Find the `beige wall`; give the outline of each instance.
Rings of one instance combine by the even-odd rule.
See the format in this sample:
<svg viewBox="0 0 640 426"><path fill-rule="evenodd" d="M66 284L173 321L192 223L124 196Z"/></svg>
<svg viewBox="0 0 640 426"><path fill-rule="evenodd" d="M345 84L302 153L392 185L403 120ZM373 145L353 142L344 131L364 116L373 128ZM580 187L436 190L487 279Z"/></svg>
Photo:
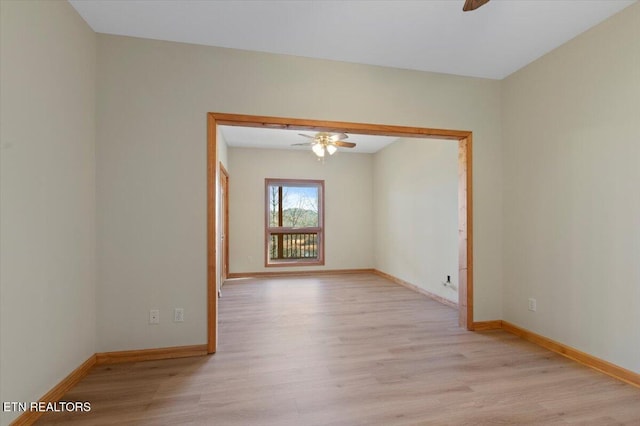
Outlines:
<svg viewBox="0 0 640 426"><path fill-rule="evenodd" d="M0 401L35 401L95 352L95 82L96 36L67 2L1 1L0 6L0 137L1 141L0 218ZM0 424L7 425L16 413L2 413Z"/></svg>
<svg viewBox="0 0 640 426"><path fill-rule="evenodd" d="M504 319L634 371L640 373L640 207L640 6L636 4L506 79L503 84L504 194ZM537 313L526 310L528 297L537 298Z"/></svg>
<svg viewBox="0 0 640 426"><path fill-rule="evenodd" d="M223 164L226 170L229 171L228 160L228 146L226 141L222 133L218 127L216 141L217 141L218 157L218 161Z"/></svg>
<svg viewBox="0 0 640 426"><path fill-rule="evenodd" d="M41 395L94 352L203 343L206 339L206 112L210 111L472 130L474 134L474 196L475 320L505 319L638 372L640 356L639 315L640 200L637 192L640 124L640 5L635 5L501 82L404 70L105 35L96 37L66 2L1 1L1 74L0 290L0 400L33 400ZM185 307L185 323L175 324L169 320L172 308ZM161 308L161 325L148 326L148 309ZM528 297L538 298L538 313L525 310ZM14 416L2 413L2 425ZM97 229L97 262L93 263ZM97 332L94 310L97 297Z"/></svg>
<svg viewBox="0 0 640 426"><path fill-rule="evenodd" d="M98 34L97 168L98 214L98 341L100 350L116 350L205 343L206 333L206 115L208 111L472 130L474 134L475 246L475 288L476 320L500 319L502 271L500 82L379 67ZM185 322L178 325L167 321L167 313L175 306L185 307ZM153 306L162 309L160 326L147 325L148 310ZM238 171L231 163L231 186Z"/></svg>
<svg viewBox="0 0 640 426"><path fill-rule="evenodd" d="M458 287L458 146L457 141L413 139L402 139L385 148L374 155L374 244L375 268L457 303L459 294L450 287L443 286L447 275L451 276L452 283Z"/></svg>
<svg viewBox="0 0 640 426"><path fill-rule="evenodd" d="M264 268L264 225L265 219L264 182L265 178L315 179L325 181L325 266L304 267L303 270L373 268L372 161L372 155L340 152L328 158L323 164L309 151L291 151L267 149L229 148L229 164L233 171L230 187L230 272L242 272L300 270L300 267L286 268Z"/></svg>

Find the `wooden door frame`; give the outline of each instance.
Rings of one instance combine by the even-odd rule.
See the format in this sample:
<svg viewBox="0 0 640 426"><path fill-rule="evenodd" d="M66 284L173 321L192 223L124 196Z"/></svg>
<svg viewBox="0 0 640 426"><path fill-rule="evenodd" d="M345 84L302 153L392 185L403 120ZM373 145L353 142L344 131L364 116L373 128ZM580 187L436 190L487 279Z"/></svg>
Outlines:
<svg viewBox="0 0 640 426"><path fill-rule="evenodd" d="M457 140L459 149L458 162L458 175L459 249L459 325L473 331L473 213L472 190L472 131L466 131L372 124L343 122L220 113L209 112L207 116L207 296L207 345L208 353L215 353L217 346L217 327L218 301L216 285L217 274L216 251L219 236L217 232L216 193L220 170L217 154L217 126L221 125L335 132L388 136Z"/></svg>
<svg viewBox="0 0 640 426"><path fill-rule="evenodd" d="M224 238L222 245L223 257L222 268L224 273L219 276L221 277L220 288L221 289L223 285L223 280L228 277L229 265L229 184L229 175L223 164L219 161L219 168L220 172L219 181L221 188L221 192L223 195L223 201L224 209L221 213L220 217L224 218L222 225Z"/></svg>

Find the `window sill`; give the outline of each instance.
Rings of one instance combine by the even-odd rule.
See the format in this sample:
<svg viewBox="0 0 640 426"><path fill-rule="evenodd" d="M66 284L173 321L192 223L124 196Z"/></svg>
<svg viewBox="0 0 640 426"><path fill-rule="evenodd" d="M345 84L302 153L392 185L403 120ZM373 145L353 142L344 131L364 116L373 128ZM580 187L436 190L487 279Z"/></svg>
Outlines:
<svg viewBox="0 0 640 426"><path fill-rule="evenodd" d="M265 267L288 267L309 266L324 266L324 260L318 260L302 259L300 260L276 260L268 261L265 265Z"/></svg>

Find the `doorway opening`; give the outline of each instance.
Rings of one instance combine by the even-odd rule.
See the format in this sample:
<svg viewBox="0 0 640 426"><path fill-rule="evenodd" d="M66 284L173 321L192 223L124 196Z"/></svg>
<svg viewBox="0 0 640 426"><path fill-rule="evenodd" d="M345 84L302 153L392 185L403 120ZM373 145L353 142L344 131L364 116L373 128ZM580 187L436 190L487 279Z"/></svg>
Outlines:
<svg viewBox="0 0 640 426"><path fill-rule="evenodd" d="M218 184L223 173L217 158L217 137L219 125L287 129L309 131L362 134L387 136L440 139L455 141L458 145L458 254L458 271L459 275L458 308L459 325L473 331L473 261L472 156L472 132L466 131L360 123L341 122L218 113L208 113L207 164L207 264L208 353L215 353L217 346L218 305L217 288L217 281L219 277L218 262L219 258L228 259L228 252L218 253L220 241L225 241L220 246L224 247L228 239L220 218L216 213L218 207L229 204L218 198Z"/></svg>

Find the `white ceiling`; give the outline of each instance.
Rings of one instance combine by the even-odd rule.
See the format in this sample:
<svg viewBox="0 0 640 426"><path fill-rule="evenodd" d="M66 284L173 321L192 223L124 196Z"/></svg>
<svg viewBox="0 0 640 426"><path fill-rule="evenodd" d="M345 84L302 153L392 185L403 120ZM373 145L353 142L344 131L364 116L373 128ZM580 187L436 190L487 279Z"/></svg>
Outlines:
<svg viewBox="0 0 640 426"><path fill-rule="evenodd" d="M293 1L251 0L220 1L206 0L68 0L95 32L258 51L460 75L502 79L546 53L635 2L631 0L493 0L474 12L462 12L463 0L391 0L297 0ZM222 134L229 146L283 149L310 149L290 145L307 141L297 133L314 133L288 130L221 126ZM348 140L357 144L356 148L342 151L374 153L398 138L352 134Z"/></svg>
<svg viewBox="0 0 640 426"><path fill-rule="evenodd" d="M310 146L292 146L292 144L303 143L309 142L311 140L298 134L316 135L316 131L306 131L281 129L255 128L235 126L219 126L223 137L228 146L234 147L251 148L286 149L297 149L310 151ZM351 149L343 148L339 148L340 151L358 153L374 153L399 139L397 137L379 136L355 134L349 134L346 141L356 143L356 147Z"/></svg>
<svg viewBox="0 0 640 426"><path fill-rule="evenodd" d="M469 76L501 79L505 77L631 4L635 0L493 0L475 11L462 13L463 0L396 1L310 0L285 1L138 0L68 0L96 32L318 58Z"/></svg>

